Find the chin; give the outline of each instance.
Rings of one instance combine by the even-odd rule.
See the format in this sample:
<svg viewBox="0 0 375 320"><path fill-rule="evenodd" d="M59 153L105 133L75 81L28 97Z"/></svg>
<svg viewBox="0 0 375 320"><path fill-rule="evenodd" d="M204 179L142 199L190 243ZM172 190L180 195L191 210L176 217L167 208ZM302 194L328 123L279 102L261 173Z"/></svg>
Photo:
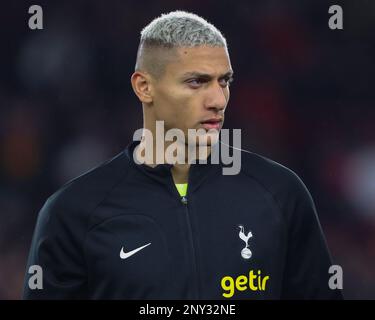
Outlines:
<svg viewBox="0 0 375 320"><path fill-rule="evenodd" d="M212 146L218 143L219 141L219 133L217 132L207 132L207 133L201 136L197 137L195 143L197 147L199 146L203 147L207 146L208 147Z"/></svg>

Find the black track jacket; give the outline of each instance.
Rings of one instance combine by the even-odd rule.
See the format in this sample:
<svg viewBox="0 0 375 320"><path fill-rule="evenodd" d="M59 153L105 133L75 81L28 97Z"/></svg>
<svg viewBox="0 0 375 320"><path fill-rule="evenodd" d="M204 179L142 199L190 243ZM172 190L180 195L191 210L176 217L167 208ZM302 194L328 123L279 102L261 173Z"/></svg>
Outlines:
<svg viewBox="0 0 375 320"><path fill-rule="evenodd" d="M27 271L31 265L39 265L43 271L43 289L29 289L30 274L26 272L23 299L332 299L341 298L341 292L329 288L328 284L331 261L317 216L313 201L303 182L289 169L273 161L254 153L241 152L241 172L236 175L222 175L223 164L192 164L190 168L187 197L181 198L176 188L170 170L172 165L159 165L154 168L134 163L133 151L138 142L132 142L122 153L98 167L69 182L49 198L39 213L29 256Z"/></svg>

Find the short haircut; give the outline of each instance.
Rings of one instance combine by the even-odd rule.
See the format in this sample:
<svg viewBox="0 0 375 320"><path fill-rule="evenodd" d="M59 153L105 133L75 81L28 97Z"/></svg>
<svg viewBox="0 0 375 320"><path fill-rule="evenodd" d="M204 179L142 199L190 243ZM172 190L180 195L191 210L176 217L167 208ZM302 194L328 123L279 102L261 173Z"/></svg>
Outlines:
<svg viewBox="0 0 375 320"><path fill-rule="evenodd" d="M167 14L163 14L149 23L141 32L140 44L138 48L137 59L135 70L143 70L148 72L155 77L161 76L170 57L175 53L175 49L181 47L212 46L210 47L223 47L227 48L227 43L225 38L221 32L213 25L197 15L183 11L174 11Z"/></svg>

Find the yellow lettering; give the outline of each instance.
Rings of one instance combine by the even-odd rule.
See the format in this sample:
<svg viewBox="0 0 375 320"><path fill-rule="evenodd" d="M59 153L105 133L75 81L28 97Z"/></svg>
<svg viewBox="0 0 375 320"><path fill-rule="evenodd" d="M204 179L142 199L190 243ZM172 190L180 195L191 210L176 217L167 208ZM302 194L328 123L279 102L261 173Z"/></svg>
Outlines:
<svg viewBox="0 0 375 320"><path fill-rule="evenodd" d="M247 277L243 275L242 275L238 277L237 276L236 283L236 288L241 291L245 291L247 288L246 283L247 285Z"/></svg>
<svg viewBox="0 0 375 320"><path fill-rule="evenodd" d="M255 286L254 285L254 280L256 279L257 275L254 275L254 273L252 269L249 273L249 288L253 291L257 291L257 287Z"/></svg>
<svg viewBox="0 0 375 320"><path fill-rule="evenodd" d="M271 277L268 276L266 276L263 278L262 285L262 289L264 292L265 289L267 280Z"/></svg>
<svg viewBox="0 0 375 320"><path fill-rule="evenodd" d="M224 276L221 280L221 286L224 291L222 295L226 298L230 298L234 296L235 290L244 291L248 289L252 291L266 291L267 280L271 278L268 276L262 277L261 270L257 270L255 275L253 270L249 270L248 277L244 275L239 275L238 277L234 278L230 276Z"/></svg>
<svg viewBox="0 0 375 320"><path fill-rule="evenodd" d="M230 298L233 296L234 292L234 282L233 278L229 276L224 276L221 281L221 285L223 290L230 291L226 293L223 293L223 296L226 298ZM228 286L227 283L227 282L229 282Z"/></svg>

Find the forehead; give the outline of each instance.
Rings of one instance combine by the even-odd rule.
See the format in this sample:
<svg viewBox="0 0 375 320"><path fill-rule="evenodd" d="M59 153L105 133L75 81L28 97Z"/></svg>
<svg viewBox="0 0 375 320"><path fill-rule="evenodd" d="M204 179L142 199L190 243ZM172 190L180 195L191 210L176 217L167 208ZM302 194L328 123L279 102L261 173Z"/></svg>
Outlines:
<svg viewBox="0 0 375 320"><path fill-rule="evenodd" d="M177 59L169 63L166 68L166 73L173 76L177 76L192 72L197 72L207 74L214 76L219 76L232 70L229 56L226 48L220 47L199 46L190 48L182 47L176 49L177 55Z"/></svg>

